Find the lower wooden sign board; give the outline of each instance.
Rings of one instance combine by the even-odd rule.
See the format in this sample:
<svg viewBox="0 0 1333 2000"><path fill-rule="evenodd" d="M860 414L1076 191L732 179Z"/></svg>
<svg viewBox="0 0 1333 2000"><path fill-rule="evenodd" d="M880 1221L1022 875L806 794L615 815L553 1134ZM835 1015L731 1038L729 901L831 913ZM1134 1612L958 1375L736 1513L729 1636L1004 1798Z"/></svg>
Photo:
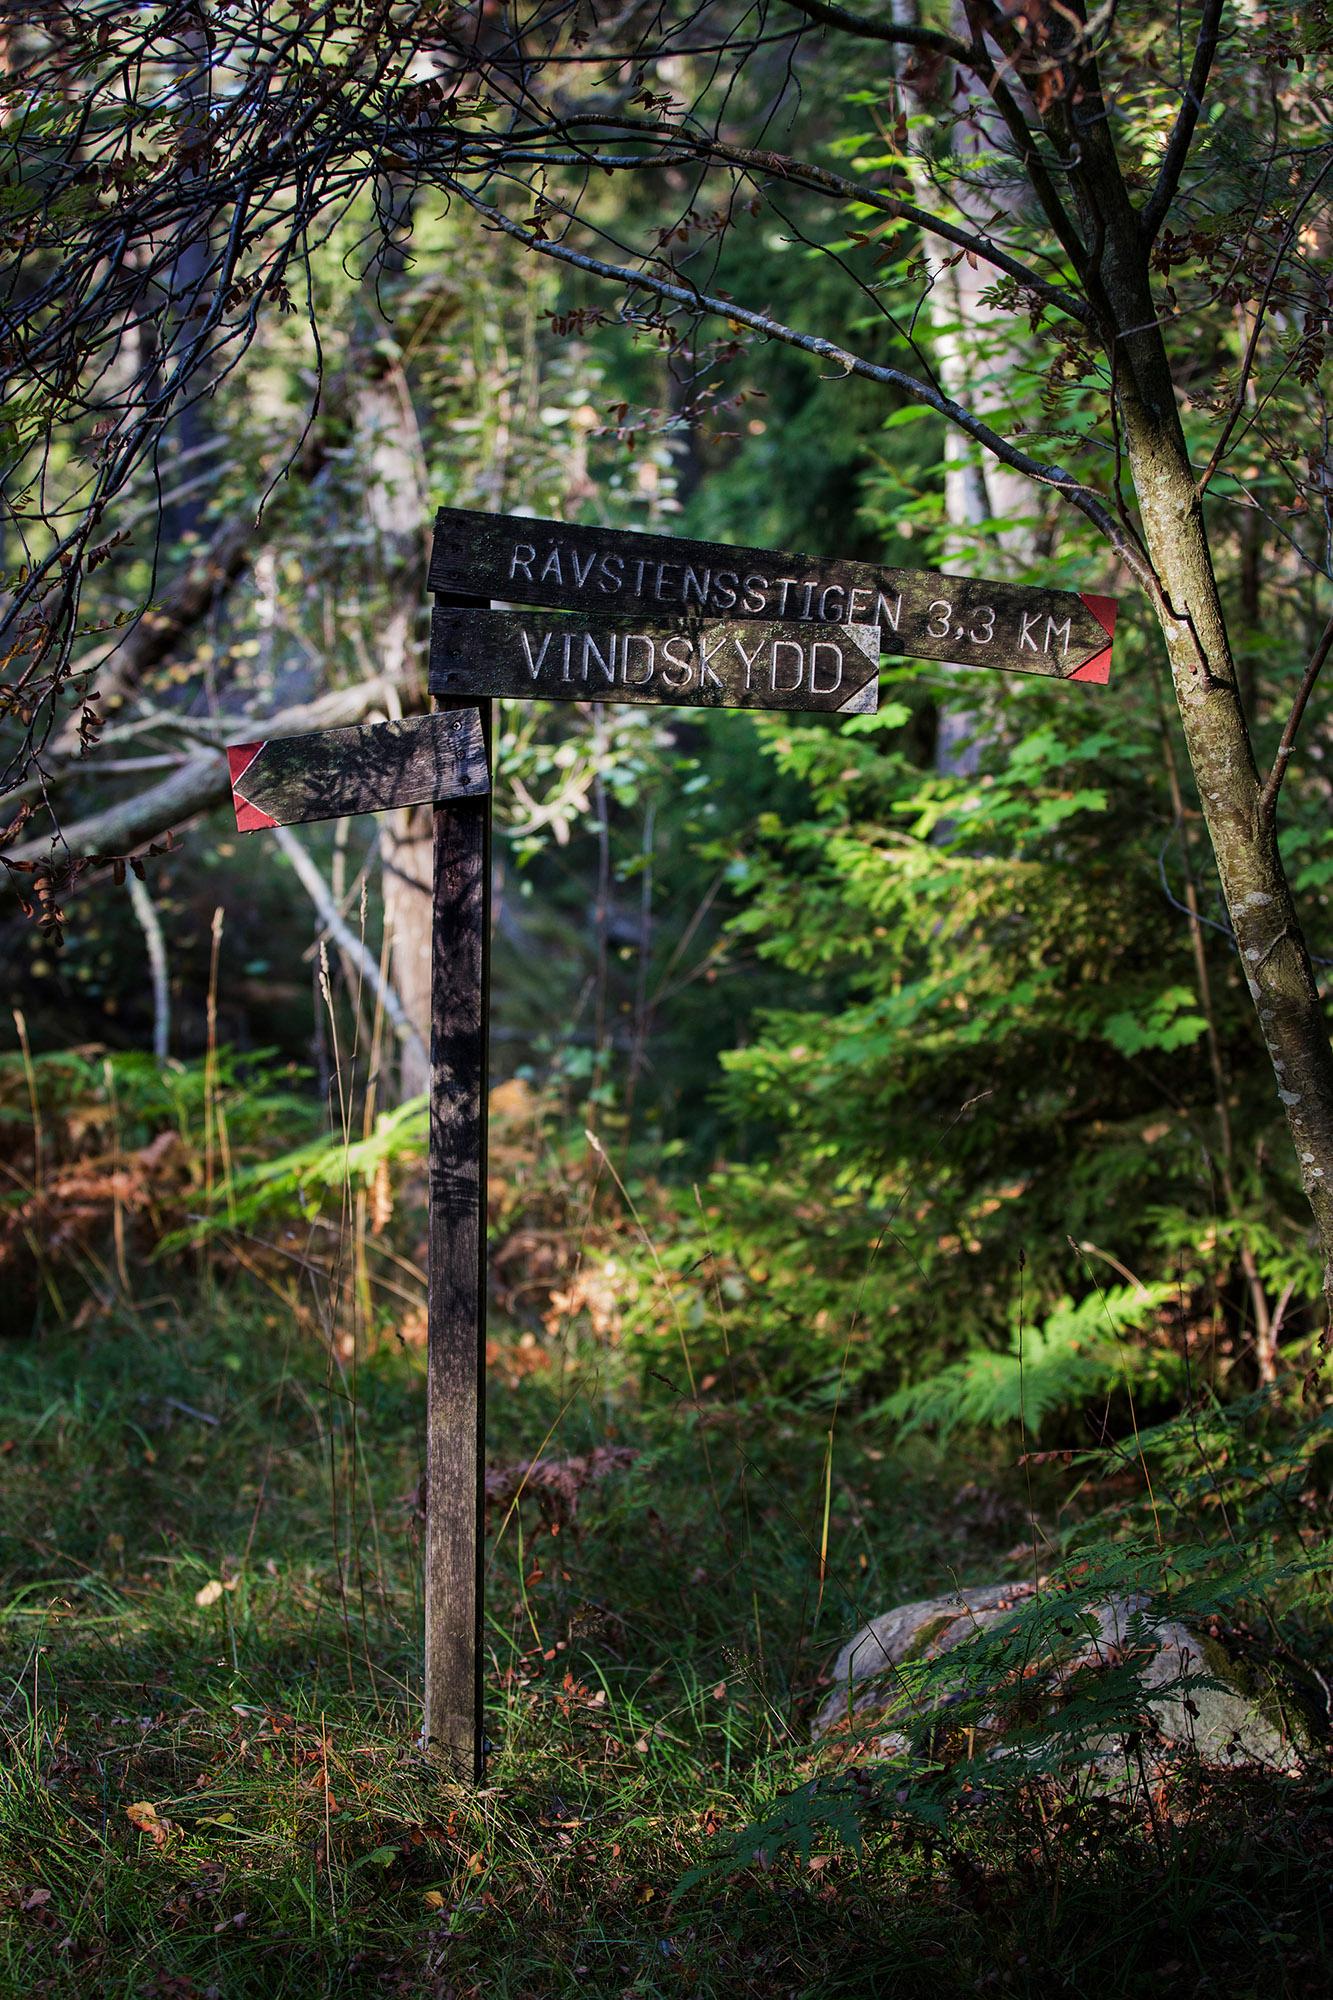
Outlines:
<svg viewBox="0 0 1333 2000"><path fill-rule="evenodd" d="M437 607L431 621L430 692L438 698L469 699L498 696L714 707L819 711L844 714L873 712L877 707L880 630L875 624L819 625L788 622L725 622L697 617L636 622L626 618L550 616L537 612L496 612Z"/></svg>
<svg viewBox="0 0 1333 2000"><path fill-rule="evenodd" d="M237 825L242 832L449 799L480 796L490 789L481 722L475 708L447 712L229 746L227 751Z"/></svg>
<svg viewBox="0 0 1333 2000"><path fill-rule="evenodd" d="M676 617L879 625L884 653L1094 683L1109 681L1117 600L1099 595L907 569L522 517L441 508L437 515L429 577L431 589L628 619Z"/></svg>

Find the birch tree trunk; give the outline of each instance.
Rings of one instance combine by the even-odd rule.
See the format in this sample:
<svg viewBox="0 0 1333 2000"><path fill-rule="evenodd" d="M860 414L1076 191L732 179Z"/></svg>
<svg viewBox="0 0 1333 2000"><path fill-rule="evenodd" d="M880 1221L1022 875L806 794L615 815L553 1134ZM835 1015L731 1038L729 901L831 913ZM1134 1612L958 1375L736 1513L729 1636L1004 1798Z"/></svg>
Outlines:
<svg viewBox="0 0 1333 2000"><path fill-rule="evenodd" d="M978 262L946 255L944 244L927 237L921 247L931 277L927 298L936 375L948 396L988 418L1001 413L1008 399L1008 376L1022 359L1014 316L985 299L994 275ZM1036 502L1030 480L987 455L958 429L950 425L944 437L944 498L946 519L958 532L945 538L944 560L951 564L975 560L977 530L1004 518L1012 524L987 538L988 567L1002 574L1032 557L1034 537L1028 519ZM944 703L938 712L934 766L941 775L970 776L979 768L984 720L979 706ZM967 115L953 123L949 148L961 165L995 149L998 135L987 130L986 101L973 90ZM909 118L940 97L942 80L957 88L960 81L950 65L922 92L900 71L898 106ZM974 225L980 221L978 193L959 175L948 185L948 197ZM909 133L908 148L918 195L928 201L934 190L919 148ZM919 26L918 0L891 0L894 26L913 29ZM952 15L953 32L967 36L962 6L955 4ZM975 700L981 695L977 676L967 669L964 684Z"/></svg>
<svg viewBox="0 0 1333 2000"><path fill-rule="evenodd" d="M422 624L426 614L426 537L429 531L428 501L422 452L407 381L394 362L359 383L355 395L356 425L362 460L367 468L366 505L374 533L375 580L369 597L376 613L372 638L378 673L407 686L422 645ZM385 926L389 932L391 981L419 1038L400 1047L397 1084L400 1097L416 1096L427 1089L431 1005L432 815L429 806L396 810L380 817L379 836Z"/></svg>

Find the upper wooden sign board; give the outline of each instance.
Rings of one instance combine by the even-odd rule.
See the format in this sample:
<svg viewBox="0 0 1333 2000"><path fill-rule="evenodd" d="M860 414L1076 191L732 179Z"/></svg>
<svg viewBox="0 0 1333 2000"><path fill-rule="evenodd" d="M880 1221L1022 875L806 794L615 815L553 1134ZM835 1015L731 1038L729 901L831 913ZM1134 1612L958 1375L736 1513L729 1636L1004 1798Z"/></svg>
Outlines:
<svg viewBox="0 0 1333 2000"><path fill-rule="evenodd" d="M429 581L436 592L633 618L696 618L879 625L885 653L1103 684L1109 679L1116 601L1105 597L793 554L444 508L438 512Z"/></svg>
<svg viewBox="0 0 1333 2000"><path fill-rule="evenodd" d="M227 750L237 825L241 832L488 793L490 785L480 717L474 708L228 746Z"/></svg>
<svg viewBox="0 0 1333 2000"><path fill-rule="evenodd" d="M569 617L536 611L502 612L436 607L432 617L429 691L438 697L470 700L491 696L860 713L877 708L880 631L874 624L823 626L786 621L723 622L698 616L655 620L600 616Z"/></svg>

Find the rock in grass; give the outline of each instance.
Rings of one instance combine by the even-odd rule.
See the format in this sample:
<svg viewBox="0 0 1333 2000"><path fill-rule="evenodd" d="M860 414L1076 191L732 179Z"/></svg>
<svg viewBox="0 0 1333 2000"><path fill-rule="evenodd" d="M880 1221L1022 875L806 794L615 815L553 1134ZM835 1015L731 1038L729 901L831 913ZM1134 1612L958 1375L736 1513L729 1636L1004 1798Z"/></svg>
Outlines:
<svg viewBox="0 0 1333 2000"><path fill-rule="evenodd" d="M1100 1601L1079 1599L1050 1579L960 1589L893 1608L871 1621L843 1646L831 1671L832 1688L812 1726L816 1741L842 1735L863 1754L879 1757L1022 1754L1045 1767L1096 1764L1106 1774L1189 1753L1212 1765L1260 1765L1283 1773L1296 1770L1311 1736L1299 1697L1278 1665L1235 1661L1216 1637L1200 1635L1140 1595L1111 1595Z"/></svg>

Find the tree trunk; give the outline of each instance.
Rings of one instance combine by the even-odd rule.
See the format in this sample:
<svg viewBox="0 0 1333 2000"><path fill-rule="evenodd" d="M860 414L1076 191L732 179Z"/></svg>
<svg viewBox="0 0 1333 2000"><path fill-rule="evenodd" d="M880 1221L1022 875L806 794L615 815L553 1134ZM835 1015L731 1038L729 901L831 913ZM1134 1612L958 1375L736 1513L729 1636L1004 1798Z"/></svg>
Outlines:
<svg viewBox="0 0 1333 2000"><path fill-rule="evenodd" d="M405 1098L422 1094L429 1086L428 1044L431 1015L431 959L433 812L429 805L392 811L381 818L379 834L385 928L389 935L393 981L408 1019L426 1038L423 1044L407 1043L399 1049L398 1093Z"/></svg>
<svg viewBox="0 0 1333 2000"><path fill-rule="evenodd" d="M426 603L425 564L428 503L420 443L406 379L395 363L357 384L355 403L359 448L367 467L366 506L373 527L376 570L369 597L375 612L374 645L377 669L407 688L414 661L419 657ZM415 1096L428 1089L429 1075L424 1050L429 1047L431 1011L432 813L425 807L384 814L379 831L385 922L390 931L391 979L420 1038L420 1048L408 1043L400 1049L398 1096Z"/></svg>
<svg viewBox="0 0 1333 2000"><path fill-rule="evenodd" d="M1108 344L1115 369L1117 402L1146 545L1159 589L1157 605L1189 756L1240 958L1267 1048L1318 1233L1326 1306L1333 1325L1333 1048L1308 949L1278 848L1273 814L1264 812L1260 779L1212 563L1203 510L1175 398L1174 384L1151 293L1145 249L1117 171L1114 187L1097 186L1106 197L1106 251L1097 277L1116 332Z"/></svg>
<svg viewBox="0 0 1333 2000"><path fill-rule="evenodd" d="M1058 151L1075 163L1069 176L1084 243L1096 247L1081 260L1085 292L1098 320L1153 581L1154 604L1165 641L1188 754L1238 950L1276 1080L1317 1232L1330 1334L1333 1330L1333 1048L1308 949L1277 845L1275 815L1263 805L1263 792L1210 552L1203 503L1190 459L1149 269L1150 240L1124 180L1094 60L1083 66L1077 105L1055 104L1045 122Z"/></svg>
<svg viewBox="0 0 1333 2000"><path fill-rule="evenodd" d="M933 330L933 353L937 378L950 397L990 419L1005 407L1011 374L1023 359L1013 312L988 299L994 273L977 260L961 259L928 237L921 246L931 276L926 303ZM976 559L981 529L999 518L1013 524L985 538L983 572L1008 573L1031 559L1034 537L1028 519L1037 503L1030 480L994 459L952 424L943 436L945 517L956 532L945 538L944 562L966 564ZM988 210L995 204L977 183L978 163L994 157L1002 142L989 99L951 66L917 75L908 64L901 67L897 95L902 112L950 110L948 146L960 169L947 191L966 222L985 231ZM942 702L937 715L934 767L940 775L968 777L977 771L984 746L981 677L965 667L961 682L971 698L965 703ZM928 205L933 188L917 138L909 135L907 149L917 198ZM915 29L920 26L919 0L891 0L894 26ZM952 32L966 42L968 29L964 7L956 0L949 16ZM966 88L968 112L959 116L956 96Z"/></svg>
<svg viewBox="0 0 1333 2000"><path fill-rule="evenodd" d="M1240 697L1195 484L1181 437L1164 436L1147 411L1127 411L1126 440L1140 502L1145 539L1164 596L1159 608L1185 739L1243 968L1275 1075L1322 1248L1326 1305L1333 1320L1333 1050L1311 960L1277 844L1275 825L1261 811L1261 782Z"/></svg>

